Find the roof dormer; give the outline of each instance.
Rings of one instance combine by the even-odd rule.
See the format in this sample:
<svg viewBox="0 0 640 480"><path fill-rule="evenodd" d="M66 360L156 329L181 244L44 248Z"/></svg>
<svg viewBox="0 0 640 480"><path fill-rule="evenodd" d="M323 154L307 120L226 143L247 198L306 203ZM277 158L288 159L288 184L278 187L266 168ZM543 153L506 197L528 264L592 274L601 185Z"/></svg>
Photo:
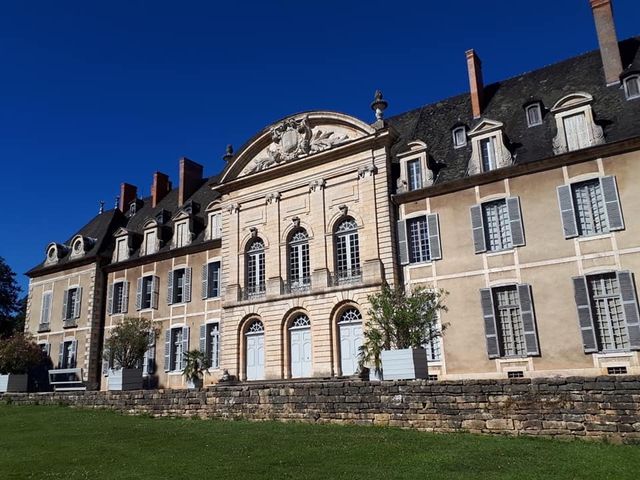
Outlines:
<svg viewBox="0 0 640 480"><path fill-rule="evenodd" d="M506 145L504 133L504 126L501 122L489 119L483 119L467 134L472 144L472 154L469 162L468 171L468 175L474 175L505 167L512 164L512 156Z"/></svg>

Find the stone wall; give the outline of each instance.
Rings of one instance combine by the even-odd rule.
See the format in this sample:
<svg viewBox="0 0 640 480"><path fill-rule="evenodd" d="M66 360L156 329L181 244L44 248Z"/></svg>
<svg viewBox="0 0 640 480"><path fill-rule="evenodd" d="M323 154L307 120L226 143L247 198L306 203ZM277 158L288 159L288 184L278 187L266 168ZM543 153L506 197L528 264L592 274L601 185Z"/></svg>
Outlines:
<svg viewBox="0 0 640 480"><path fill-rule="evenodd" d="M251 383L213 387L197 391L177 390L152 390L128 392L94 392L7 394L0 397L0 401L23 405L32 404L56 405L63 404L83 407L112 409L130 414L231 419L298 421L313 423L348 423L390 426L437 432L465 432L495 434L545 436L564 438L609 439L617 442L640 443L640 376L576 377L540 379L476 380L433 382L421 381L384 382L338 381Z"/></svg>

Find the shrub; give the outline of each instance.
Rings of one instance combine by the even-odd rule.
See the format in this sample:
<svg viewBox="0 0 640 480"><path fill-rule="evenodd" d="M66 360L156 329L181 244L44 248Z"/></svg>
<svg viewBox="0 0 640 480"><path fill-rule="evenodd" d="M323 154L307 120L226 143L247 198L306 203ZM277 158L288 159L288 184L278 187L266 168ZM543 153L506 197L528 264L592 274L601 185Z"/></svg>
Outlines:
<svg viewBox="0 0 640 480"><path fill-rule="evenodd" d="M198 350L192 350L184 353L184 361L183 376L189 381L195 382L203 378L204 374L209 366L209 362L205 354Z"/></svg>
<svg viewBox="0 0 640 480"><path fill-rule="evenodd" d="M153 326L152 321L145 318L125 317L122 322L112 329L109 337L105 342L104 360L113 361L114 365L120 368L129 369L137 368L140 362L143 360L145 353L149 347L149 335L157 336L158 332Z"/></svg>
<svg viewBox="0 0 640 480"><path fill-rule="evenodd" d="M6 339L0 340L0 374L27 374L29 370L37 366L45 361L45 355L42 350L29 335L18 333Z"/></svg>

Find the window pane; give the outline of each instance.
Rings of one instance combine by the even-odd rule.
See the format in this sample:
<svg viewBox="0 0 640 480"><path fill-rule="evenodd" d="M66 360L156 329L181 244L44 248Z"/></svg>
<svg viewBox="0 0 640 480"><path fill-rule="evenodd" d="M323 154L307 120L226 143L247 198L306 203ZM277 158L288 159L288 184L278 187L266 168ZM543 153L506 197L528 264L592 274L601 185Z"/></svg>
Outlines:
<svg viewBox="0 0 640 480"><path fill-rule="evenodd" d="M416 159L407 162L408 182L409 186L409 190L414 190L422 188L422 177L421 170L420 159Z"/></svg>
<svg viewBox="0 0 640 480"><path fill-rule="evenodd" d="M590 292L594 318L596 325L600 351L623 351L629 349L629 341L619 288L618 281L615 273L606 274L588 277L588 281Z"/></svg>
<svg viewBox="0 0 640 480"><path fill-rule="evenodd" d="M577 222L580 235L590 235L608 232L608 226L603 198L599 180L598 179L572 185Z"/></svg>
<svg viewBox="0 0 640 480"><path fill-rule="evenodd" d="M634 98L640 96L640 77L634 77L626 80L625 84L627 91L627 98Z"/></svg>
<svg viewBox="0 0 640 480"><path fill-rule="evenodd" d="M532 105L527 108L526 113L527 111L527 117L528 125L531 126L537 125L541 123L541 111L539 105Z"/></svg>
<svg viewBox="0 0 640 480"><path fill-rule="evenodd" d="M482 171L485 172L490 171L496 168L495 136L480 140L481 149L482 167Z"/></svg>
<svg viewBox="0 0 640 480"><path fill-rule="evenodd" d="M466 144L466 133L465 128L461 127L456 129L455 129L453 133L454 142L454 146L458 147Z"/></svg>
<svg viewBox="0 0 640 480"><path fill-rule="evenodd" d="M208 264L208 290L207 294L208 298L214 298L220 296L220 262L212 262Z"/></svg>
<svg viewBox="0 0 640 480"><path fill-rule="evenodd" d="M493 202L482 204L485 226L485 232L486 236L487 250L492 251L502 250L512 248L512 239L507 207L505 199Z"/></svg>
<svg viewBox="0 0 640 480"><path fill-rule="evenodd" d="M522 356L526 355L526 351L524 337L524 330L520 312L518 295L516 286L499 288L494 290L494 294L495 302L499 324L502 349L504 356Z"/></svg>
<svg viewBox="0 0 640 480"><path fill-rule="evenodd" d="M565 117L563 121L567 145L567 149L570 151L584 148L589 146L585 115L582 113Z"/></svg>
<svg viewBox="0 0 640 480"><path fill-rule="evenodd" d="M422 262L430 260L430 255L428 231L426 218L425 216L409 220L408 220L410 259L410 263Z"/></svg>

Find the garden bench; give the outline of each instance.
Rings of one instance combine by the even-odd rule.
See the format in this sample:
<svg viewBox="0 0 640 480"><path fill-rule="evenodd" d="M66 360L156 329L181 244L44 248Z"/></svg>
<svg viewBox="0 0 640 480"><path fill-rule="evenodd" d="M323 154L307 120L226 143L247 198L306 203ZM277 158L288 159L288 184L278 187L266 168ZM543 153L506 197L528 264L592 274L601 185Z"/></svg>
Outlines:
<svg viewBox="0 0 640 480"><path fill-rule="evenodd" d="M69 368L67 369L55 369L49 371L49 384L54 387L54 391L85 391L86 387L83 381L83 373L81 368Z"/></svg>

